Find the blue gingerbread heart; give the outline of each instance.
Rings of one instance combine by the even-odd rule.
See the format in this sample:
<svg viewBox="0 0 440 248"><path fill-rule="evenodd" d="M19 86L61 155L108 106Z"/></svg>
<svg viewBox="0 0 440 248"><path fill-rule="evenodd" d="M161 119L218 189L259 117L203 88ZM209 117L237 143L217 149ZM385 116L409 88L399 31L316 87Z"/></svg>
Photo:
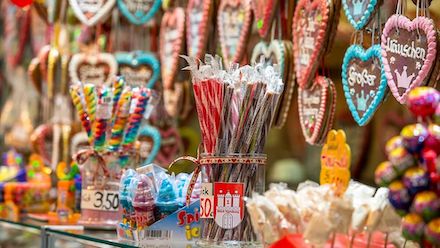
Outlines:
<svg viewBox="0 0 440 248"><path fill-rule="evenodd" d="M352 45L347 50L345 54L342 66L342 79L344 94L351 113L356 122L361 126L366 125L372 117L382 102L387 92L387 81L381 58L381 49L380 45L374 45L365 51L363 47L359 45Z"/></svg>
<svg viewBox="0 0 440 248"><path fill-rule="evenodd" d="M160 64L158 60L155 55L149 52L139 51L135 51L130 53L117 53L115 56L118 63L119 69L119 75L123 76L130 85L145 86L149 88L153 88L156 82L158 81L160 73Z"/></svg>
<svg viewBox="0 0 440 248"><path fill-rule="evenodd" d="M363 29L368 23L372 17L379 4L379 0L342 0L343 8L346 16L351 25L357 30Z"/></svg>
<svg viewBox="0 0 440 248"><path fill-rule="evenodd" d="M142 126L139 132L139 137L147 137L151 138L152 142L151 140L152 146L148 149L150 149L149 153L146 159L146 160L142 163L146 165L152 163L156 158L159 152L161 145L162 140L161 137L160 131L156 128L150 125L146 124L146 125ZM142 145L141 148L142 150Z"/></svg>
<svg viewBox="0 0 440 248"><path fill-rule="evenodd" d="M136 25L141 25L146 23L153 18L159 9L161 5L162 0L145 0L141 1L137 0L117 0L117 4L120 11L130 22Z"/></svg>

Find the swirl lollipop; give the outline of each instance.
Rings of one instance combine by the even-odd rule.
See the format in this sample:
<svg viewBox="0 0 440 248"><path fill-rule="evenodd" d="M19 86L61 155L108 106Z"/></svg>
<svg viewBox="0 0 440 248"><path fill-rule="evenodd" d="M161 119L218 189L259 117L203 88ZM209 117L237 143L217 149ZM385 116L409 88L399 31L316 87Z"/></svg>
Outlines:
<svg viewBox="0 0 440 248"><path fill-rule="evenodd" d="M437 194L431 191L423 191L425 192L421 192L416 195L413 202L413 206L414 212L418 214L423 217L424 220L428 222L429 221L437 217L439 217L440 213L440 200L437 195Z"/></svg>
<svg viewBox="0 0 440 248"><path fill-rule="evenodd" d="M424 142L428 137L429 134L427 128L423 125L418 123L416 124L409 125L403 128L401 132L401 135L403 139L403 143L406 148L409 152L413 154L418 154L416 153L420 152L423 147Z"/></svg>
<svg viewBox="0 0 440 248"><path fill-rule="evenodd" d="M397 213L402 216L406 214L408 211L412 201L412 199L408 191L408 190L401 181L393 181L389 186L389 193L388 198L391 205L395 208Z"/></svg>
<svg viewBox="0 0 440 248"><path fill-rule="evenodd" d="M417 87L411 91L408 95L407 105L414 116L422 117L424 119L433 116L436 110L436 109L440 102L440 93L436 89L429 87Z"/></svg>
<svg viewBox="0 0 440 248"><path fill-rule="evenodd" d="M424 232L425 225L422 218L418 215L414 213L410 213L405 216L402 220L402 232L403 236L409 240L411 240L421 243Z"/></svg>
<svg viewBox="0 0 440 248"><path fill-rule="evenodd" d="M428 241L432 244L438 246L440 245L440 218L438 218L431 221L426 225L425 230L425 236Z"/></svg>

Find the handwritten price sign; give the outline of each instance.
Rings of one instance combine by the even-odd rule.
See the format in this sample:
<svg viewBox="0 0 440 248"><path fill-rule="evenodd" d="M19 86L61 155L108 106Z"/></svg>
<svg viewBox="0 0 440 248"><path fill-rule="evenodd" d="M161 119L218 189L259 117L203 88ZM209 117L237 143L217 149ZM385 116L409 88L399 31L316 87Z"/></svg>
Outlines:
<svg viewBox="0 0 440 248"><path fill-rule="evenodd" d="M110 211L118 211L119 207L119 191L93 190L82 190L81 205L81 209L99 210Z"/></svg>
<svg viewBox="0 0 440 248"><path fill-rule="evenodd" d="M327 140L322 150L321 155L321 163L320 184L331 184L333 185L337 195L340 195L344 193L348 186L350 179L351 151L349 146L346 142L346 136L344 130L330 130L327 136Z"/></svg>
<svg viewBox="0 0 440 248"><path fill-rule="evenodd" d="M202 185L200 197L200 218L212 218L214 217L213 212L214 214L214 204L213 187L212 183L202 183Z"/></svg>

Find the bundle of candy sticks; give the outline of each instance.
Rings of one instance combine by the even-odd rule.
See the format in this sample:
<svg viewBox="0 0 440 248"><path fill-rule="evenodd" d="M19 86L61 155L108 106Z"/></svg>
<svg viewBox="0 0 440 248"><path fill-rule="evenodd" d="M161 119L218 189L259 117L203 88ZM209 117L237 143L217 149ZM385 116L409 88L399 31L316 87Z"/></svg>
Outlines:
<svg viewBox="0 0 440 248"><path fill-rule="evenodd" d="M194 59L186 57L192 74L193 87L196 105L202 137L203 156L239 156L250 157L263 153L264 146L275 112L277 104L283 89L283 85L278 67L266 66L261 63L254 66L246 66L239 68L238 64L233 64L228 71L222 69L222 62L220 58L207 55L204 64L199 63ZM209 182L239 182L244 183L246 197L250 196L257 186L262 175L258 176L261 171L259 165L239 164L226 164L222 165L212 165L209 171ZM207 219L208 225L204 227L202 238L214 241L220 241L229 239L247 241L254 241L255 237L247 213L245 212L244 220L237 228L226 230L221 228L211 219Z"/></svg>
<svg viewBox="0 0 440 248"><path fill-rule="evenodd" d="M150 90L144 87L139 87L133 88L126 85L125 81L122 77L118 77L113 83L112 87L102 86L96 86L92 84L83 84L79 82L70 86L70 92L72 100L81 121L83 127L87 133L90 145L97 151L123 152L127 152L132 149L138 133L145 112L152 94Z"/></svg>

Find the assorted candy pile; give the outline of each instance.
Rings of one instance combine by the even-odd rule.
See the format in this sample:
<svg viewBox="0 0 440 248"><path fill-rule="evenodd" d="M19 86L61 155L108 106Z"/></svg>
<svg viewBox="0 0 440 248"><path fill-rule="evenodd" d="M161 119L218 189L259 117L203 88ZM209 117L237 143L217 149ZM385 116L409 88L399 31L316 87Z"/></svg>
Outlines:
<svg viewBox="0 0 440 248"><path fill-rule="evenodd" d="M159 166L150 164L140 168L136 171L131 169L126 170L121 178L119 193L120 203L123 211L121 225L125 229L136 229L140 230L151 225L157 221L171 214L185 205L186 193L192 177L192 174L181 173L176 176L173 174L168 174L166 170ZM194 186L191 197L191 203L199 199L200 194L201 182L199 177Z"/></svg>
<svg viewBox="0 0 440 248"><path fill-rule="evenodd" d="M409 93L407 104L408 108L417 119L418 123L409 125L403 128L399 136L391 138L386 145L388 160L380 164L377 168L375 174L376 183L381 186L388 186L390 191L389 196L389 202L403 218L402 223L402 233L405 238L420 243L423 247L440 246L440 240L440 170L439 166L440 150L440 93L436 89L428 87L419 87Z"/></svg>
<svg viewBox="0 0 440 248"><path fill-rule="evenodd" d="M284 184L272 184L269 190L262 195L255 194L252 198L248 199L246 206L249 212L255 232L261 241L273 245L270 247L286 247L286 239L294 237L300 237L289 242L297 247L324 246L335 242L339 244L331 247L371 247L384 247L385 234L391 234L399 231L401 218L395 212L387 201L388 189L384 188L376 189L352 180L343 195L340 198L329 184L323 185L308 181L299 185L296 191L288 189ZM389 243L387 247L392 247Z"/></svg>
<svg viewBox="0 0 440 248"><path fill-rule="evenodd" d="M90 145L97 151L128 151L132 149L142 121L144 117L147 118L153 106L152 101L153 91L144 87L131 87L126 85L125 81L122 77L118 77L113 83L112 87L102 86L96 86L92 84L73 84L70 88L70 94L74 105L81 121L83 127L87 133Z"/></svg>

